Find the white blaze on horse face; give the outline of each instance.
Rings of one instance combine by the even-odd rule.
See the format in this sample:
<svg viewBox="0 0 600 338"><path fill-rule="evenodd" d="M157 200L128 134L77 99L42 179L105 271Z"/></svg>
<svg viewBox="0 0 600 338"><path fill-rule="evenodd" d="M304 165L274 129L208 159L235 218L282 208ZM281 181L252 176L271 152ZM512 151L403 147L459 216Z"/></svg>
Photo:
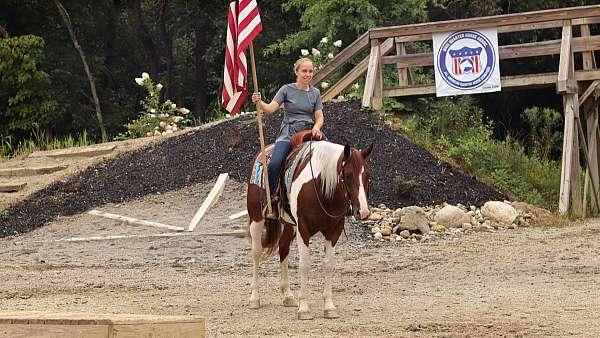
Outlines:
<svg viewBox="0 0 600 338"><path fill-rule="evenodd" d="M358 197L359 203L359 212L361 219L366 219L369 215L368 200L367 202L366 192L364 187L363 178L363 174L365 169L363 165L359 177L359 193Z"/></svg>

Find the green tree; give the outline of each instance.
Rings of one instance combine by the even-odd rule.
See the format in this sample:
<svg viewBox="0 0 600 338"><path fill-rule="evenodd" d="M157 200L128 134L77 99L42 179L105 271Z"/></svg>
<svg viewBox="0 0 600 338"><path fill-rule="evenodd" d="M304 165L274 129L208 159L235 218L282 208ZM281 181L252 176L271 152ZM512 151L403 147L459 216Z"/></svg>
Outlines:
<svg viewBox="0 0 600 338"><path fill-rule="evenodd" d="M58 105L56 101L52 99L53 95L51 90L49 77L47 73L39 69L39 65L43 57L45 44L41 37L30 35L0 39L0 116L5 123L0 124L0 131L2 135L7 136L19 131L27 131L38 127L45 128L50 127L53 119L56 115Z"/></svg>

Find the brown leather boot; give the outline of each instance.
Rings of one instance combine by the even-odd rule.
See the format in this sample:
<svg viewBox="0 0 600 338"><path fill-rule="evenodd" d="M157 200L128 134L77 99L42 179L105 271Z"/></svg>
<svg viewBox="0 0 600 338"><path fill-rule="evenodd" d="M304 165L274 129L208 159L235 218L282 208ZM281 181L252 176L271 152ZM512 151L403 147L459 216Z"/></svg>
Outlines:
<svg viewBox="0 0 600 338"><path fill-rule="evenodd" d="M264 212L263 212L265 219L269 220L274 221L278 220L279 216L279 203L280 199L279 196L275 195L271 195L271 213L268 213L268 208L265 206Z"/></svg>

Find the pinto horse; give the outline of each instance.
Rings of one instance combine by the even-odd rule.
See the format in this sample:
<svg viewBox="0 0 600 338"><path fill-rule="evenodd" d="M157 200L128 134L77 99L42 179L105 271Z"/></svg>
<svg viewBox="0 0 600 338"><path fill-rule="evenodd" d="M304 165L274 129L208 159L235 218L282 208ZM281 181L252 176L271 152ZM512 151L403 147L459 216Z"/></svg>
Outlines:
<svg viewBox="0 0 600 338"><path fill-rule="evenodd" d="M264 190L252 181L252 172L259 158L259 154L252 163L248 182L247 205L252 251L253 268L250 303L250 308L260 308L258 284L259 265L264 256L269 257L277 248L279 252L281 274L280 287L284 306L298 306L298 319L313 319L307 301L307 282L311 264L309 248L310 237L320 232L326 239L324 264L325 276L324 294L324 318L338 318L337 311L332 300L332 281L334 262L334 248L344 228L345 218L350 206L356 219L365 219L369 216L368 201L370 172L366 159L372 151L373 144L362 150L325 141L310 142L310 150L298 164L293 173L291 187L288 188L287 195L290 204L291 214L297 224L291 224L280 217L279 222L265 222L263 215ZM288 257L291 241L298 236L297 242L299 253L300 289L296 303L289 286L288 277Z"/></svg>

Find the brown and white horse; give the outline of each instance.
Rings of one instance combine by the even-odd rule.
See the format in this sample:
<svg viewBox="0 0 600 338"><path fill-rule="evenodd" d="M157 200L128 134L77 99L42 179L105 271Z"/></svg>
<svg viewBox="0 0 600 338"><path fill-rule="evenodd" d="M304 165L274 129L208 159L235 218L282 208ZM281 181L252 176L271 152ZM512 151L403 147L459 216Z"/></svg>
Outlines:
<svg viewBox="0 0 600 338"><path fill-rule="evenodd" d="M259 265L265 252L269 255L278 248L280 259L281 276L280 287L284 306L298 306L298 319L313 319L307 301L307 282L311 264L309 248L310 237L320 232L325 238L325 257L323 263L325 272L324 303L324 318L337 318L337 311L332 300L332 282L334 262L334 248L343 230L349 205L351 205L354 217L358 219L366 219L369 214L368 201L370 172L366 159L372 151L373 144L362 150L325 141L311 143L311 150L295 169L291 186L287 194L291 208L291 214L297 222L297 226L282 221L265 223L261 210L261 202L264 190L248 179L247 207L249 215L249 227L252 245L253 270L250 303L250 308L260 308L258 285ZM300 289L297 304L290 289L288 279L288 260L289 248L294 237L298 237L297 243L299 252ZM257 156L251 168L256 164Z"/></svg>

